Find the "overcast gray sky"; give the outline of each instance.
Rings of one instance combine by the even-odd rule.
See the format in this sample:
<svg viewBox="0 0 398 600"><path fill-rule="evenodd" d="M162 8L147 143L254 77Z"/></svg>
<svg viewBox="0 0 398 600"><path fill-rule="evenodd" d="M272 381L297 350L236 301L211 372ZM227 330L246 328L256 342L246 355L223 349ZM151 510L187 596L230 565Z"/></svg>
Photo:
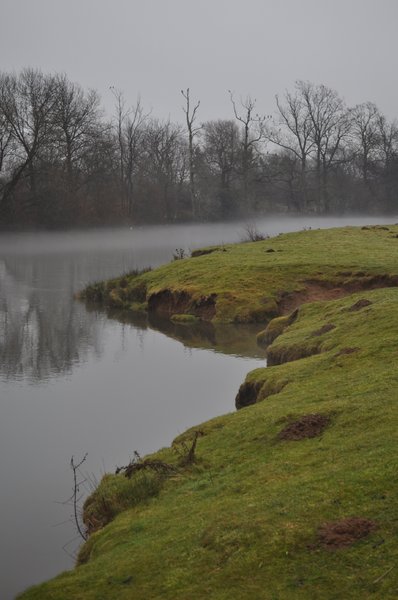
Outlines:
<svg viewBox="0 0 398 600"><path fill-rule="evenodd" d="M234 90L237 97L249 94L256 98L258 111L267 115L275 110L274 95L292 87L296 78L324 84L337 90L350 105L369 100L373 101L390 117L398 116L398 87L397 68L398 46L398 0L95 0L0 0L0 54L2 70L18 70L25 66L38 67L47 72L66 72L70 79L100 92L104 104L109 110L114 102L108 88L114 86L122 90L131 103L140 92L144 104L160 117L182 118L180 89L190 87L192 97L201 100L200 120L232 117L227 89Z"/></svg>

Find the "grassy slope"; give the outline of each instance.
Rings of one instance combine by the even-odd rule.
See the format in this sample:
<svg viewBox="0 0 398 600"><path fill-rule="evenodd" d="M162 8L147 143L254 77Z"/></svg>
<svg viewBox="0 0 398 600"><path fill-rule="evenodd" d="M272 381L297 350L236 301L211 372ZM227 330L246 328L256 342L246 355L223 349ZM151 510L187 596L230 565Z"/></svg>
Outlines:
<svg viewBox="0 0 398 600"><path fill-rule="evenodd" d="M322 353L313 356L249 373L248 380L266 388L269 381L283 381L283 390L252 406L201 425L205 435L198 440L198 463L167 480L157 496L126 510L130 493L142 488L140 481L128 481L122 476L107 476L96 493L122 512L107 527L92 535L80 556L89 562L21 595L27 599L194 599L210 598L219 600L234 597L245 600L396 598L398 594L397 554L398 550L397 462L396 457L397 422L396 391L398 380L397 357L398 288L362 292L339 300L302 305L298 318L272 345L288 350L313 343L312 333L328 322L336 328L317 337ZM274 239L269 245L283 244L283 260L289 275L333 269L331 262L370 272L393 272L398 263L398 241L387 231L348 230L341 232L307 232ZM350 547L333 552L313 546L320 523L349 516L359 516L376 520L379 530ZM320 437L297 442L277 441L277 433L290 418L314 412L331 415L331 424ZM346 242L331 256L324 248L339 235ZM362 297L373 303L355 312L346 310ZM176 454L166 448L156 455L168 462L176 462ZM260 254L256 245L246 245L230 251L236 255L248 248ZM338 354L347 347L358 349L350 354ZM360 248L359 240L367 234L369 242ZM293 285L287 280L278 280L278 287ZM287 245L296 252L294 258L287 256ZM263 271L261 285L268 288L266 275ZM270 288L275 280L272 269ZM293 261L301 261L294 270Z"/></svg>
<svg viewBox="0 0 398 600"><path fill-rule="evenodd" d="M107 283L87 287L86 294L88 298L97 293L113 306L127 308L131 306L145 306L145 300L153 294L165 290L176 292L184 290L195 300L217 293L215 321L262 322L277 315L277 305L281 292L291 292L302 289L307 278L315 278L321 281L331 281L337 284L346 284L361 277L358 272L365 276L388 273L397 274L398 239L394 237L398 232L397 226L386 229L376 227L368 230L347 227L342 229L316 230L286 234L261 242L222 246L210 254L191 259L178 260L137 277L124 276ZM271 248L275 252L267 252Z"/></svg>

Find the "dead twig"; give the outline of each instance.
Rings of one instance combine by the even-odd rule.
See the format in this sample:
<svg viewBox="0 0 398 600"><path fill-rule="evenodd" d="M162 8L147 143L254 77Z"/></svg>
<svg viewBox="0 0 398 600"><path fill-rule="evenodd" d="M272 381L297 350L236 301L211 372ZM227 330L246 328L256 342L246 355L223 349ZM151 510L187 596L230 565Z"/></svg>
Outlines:
<svg viewBox="0 0 398 600"><path fill-rule="evenodd" d="M392 566L385 572L375 580L374 579L373 584L375 584L382 580L385 576L386 576L393 570L394 566Z"/></svg>
<svg viewBox="0 0 398 600"><path fill-rule="evenodd" d="M74 514L74 519L77 530L79 534L85 542L87 539L87 535L83 531L80 524L78 512L78 503L82 496L78 496L79 492L79 485L82 483L78 481L77 476L78 470L85 461L87 457L87 452L78 464L76 464L73 455L71 459L70 465L73 471L74 481L74 488L72 497Z"/></svg>
<svg viewBox="0 0 398 600"><path fill-rule="evenodd" d="M178 471L174 466L159 460L146 459L142 459L138 452L134 451L134 457L127 466L117 467L115 473L118 474L123 471L126 477L130 479L134 474L140 471L146 470L150 470L162 475L169 475L177 473Z"/></svg>
<svg viewBox="0 0 398 600"><path fill-rule="evenodd" d="M173 448L179 457L181 466L186 466L194 463L196 459L195 454L197 443L199 437L204 435L202 430L197 430L193 432L192 442L190 446L183 440L177 444L173 444Z"/></svg>

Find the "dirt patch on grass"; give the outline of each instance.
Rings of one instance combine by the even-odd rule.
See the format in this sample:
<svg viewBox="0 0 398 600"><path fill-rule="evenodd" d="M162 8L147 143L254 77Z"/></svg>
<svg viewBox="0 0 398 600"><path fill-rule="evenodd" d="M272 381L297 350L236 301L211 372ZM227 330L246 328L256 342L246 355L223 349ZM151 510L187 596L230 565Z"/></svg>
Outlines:
<svg viewBox="0 0 398 600"><path fill-rule="evenodd" d="M376 522L368 519L357 517L351 517L342 520L331 522L327 522L321 525L318 530L318 546L334 551L346 547L350 546L357 541L366 537L377 528Z"/></svg>
<svg viewBox="0 0 398 600"><path fill-rule="evenodd" d="M298 441L304 439L311 438L319 436L330 423L330 416L319 414L309 414L303 416L299 419L291 423L278 433L278 439L283 440Z"/></svg>
<svg viewBox="0 0 398 600"><path fill-rule="evenodd" d="M198 249L194 250L191 253L191 257L193 258L202 256L210 254L214 252L219 251L225 252L227 251L225 247L221 247L217 246L217 247Z"/></svg>
<svg viewBox="0 0 398 600"><path fill-rule="evenodd" d="M304 286L302 290L286 294L282 294L278 303L280 314L284 315L291 312L302 304L311 302L332 300L339 299L358 292L367 290L398 286L398 276L386 274L372 275L361 273L355 273L349 281L344 281L338 284L331 282L320 280L307 280L303 282Z"/></svg>
<svg viewBox="0 0 398 600"><path fill-rule="evenodd" d="M323 283L305 282L305 286L303 290L284 295L279 302L279 308L282 315L288 314L298 307L302 304L319 301L332 300L341 298L353 292L351 292L341 287L334 287Z"/></svg>
<svg viewBox="0 0 398 600"><path fill-rule="evenodd" d="M309 335L312 337L318 337L336 328L337 327L333 324L325 324L319 329L314 331Z"/></svg>
<svg viewBox="0 0 398 600"><path fill-rule="evenodd" d="M356 352L360 349L357 347L347 347L342 349L335 355L337 356L348 355Z"/></svg>
<svg viewBox="0 0 398 600"><path fill-rule="evenodd" d="M361 310L361 309L371 305L372 303L370 300L366 299L360 299L350 307L347 310L346 308L347 312L355 312Z"/></svg>

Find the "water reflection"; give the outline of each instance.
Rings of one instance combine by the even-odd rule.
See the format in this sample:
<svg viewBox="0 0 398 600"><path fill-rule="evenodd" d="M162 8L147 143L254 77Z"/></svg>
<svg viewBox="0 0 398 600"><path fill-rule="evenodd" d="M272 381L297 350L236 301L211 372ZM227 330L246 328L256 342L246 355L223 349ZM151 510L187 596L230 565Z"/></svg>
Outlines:
<svg viewBox="0 0 398 600"><path fill-rule="evenodd" d="M2 234L0 238L0 378L10 381L24 378L37 383L72 372L74 366L82 364L91 356L99 359L103 350L103 333L105 316L97 311L87 311L83 304L73 301L73 294L91 281L114 276L133 268L154 267L171 259L176 246L188 250L215 243L238 241L243 235L245 223L237 223L115 229L84 232ZM162 321L153 317L129 316L113 314L109 316L131 323L134 327L144 329L149 327L183 343L190 348L212 348L219 352L237 356L262 357L254 339L256 328L214 326L209 324L190 326ZM312 218L308 217L275 217L256 221L259 231L273 235L283 231L297 230L306 227L322 227L388 221L382 217Z"/></svg>
<svg viewBox="0 0 398 600"><path fill-rule="evenodd" d="M94 312L87 319L87 313L79 303L72 301L74 283L76 279L74 265L68 261L63 264L57 259L49 257L36 257L32 259L6 258L0 261L0 372L2 377L7 380L27 378L33 382L42 382L50 377L71 372L73 366L87 359L87 354L91 352L98 357L101 352L101 323Z"/></svg>
<svg viewBox="0 0 398 600"><path fill-rule="evenodd" d="M222 354L245 358L265 358L265 351L256 344L256 334L262 329L261 324L240 325L228 324L215 324L203 321L187 324L173 322L168 319L160 317L156 314L136 313L112 309L106 311L107 317L122 323L131 325L138 329L145 330L149 328L180 342L189 348L208 349ZM91 305L86 308L95 312L99 310L97 306Z"/></svg>
<svg viewBox="0 0 398 600"><path fill-rule="evenodd" d="M256 345L255 336L260 326L214 325L210 323L178 324L156 316L137 313L133 314L119 311L109 311L105 314L96 307L86 307L81 303L72 300L78 276L73 262L41 256L22 260L6 258L0 261L0 374L5 381L26 378L32 382L41 382L60 375L71 373L73 366L86 362L89 352L99 359L102 351L103 324L106 317L132 326L138 330L153 329L183 343L186 347L210 349L221 353L244 357L260 358L265 355Z"/></svg>
<svg viewBox="0 0 398 600"><path fill-rule="evenodd" d="M0 581L0 599L8 600L32 583L42 581L73 564L62 548L75 535L69 524L53 527L69 517L56 501L67 499L71 495L69 464L72 455L81 456L88 452L87 471L99 478L103 470L113 470L116 464L126 464L135 449L143 454L169 444L178 433L209 418L233 410L236 392L248 371L265 364L254 337L258 327L175 324L143 315L128 316L91 310L73 299L73 294L91 281L115 276L126 270L156 265L169 261L175 248L193 249L201 246L240 240L244 224L226 224L158 227L81 232L0 234L0 394L2 417L0 421L0 471L2 511L8 517L2 522ZM311 227L375 223L375 219L311 219L304 217L257 221L258 230L270 234Z"/></svg>

